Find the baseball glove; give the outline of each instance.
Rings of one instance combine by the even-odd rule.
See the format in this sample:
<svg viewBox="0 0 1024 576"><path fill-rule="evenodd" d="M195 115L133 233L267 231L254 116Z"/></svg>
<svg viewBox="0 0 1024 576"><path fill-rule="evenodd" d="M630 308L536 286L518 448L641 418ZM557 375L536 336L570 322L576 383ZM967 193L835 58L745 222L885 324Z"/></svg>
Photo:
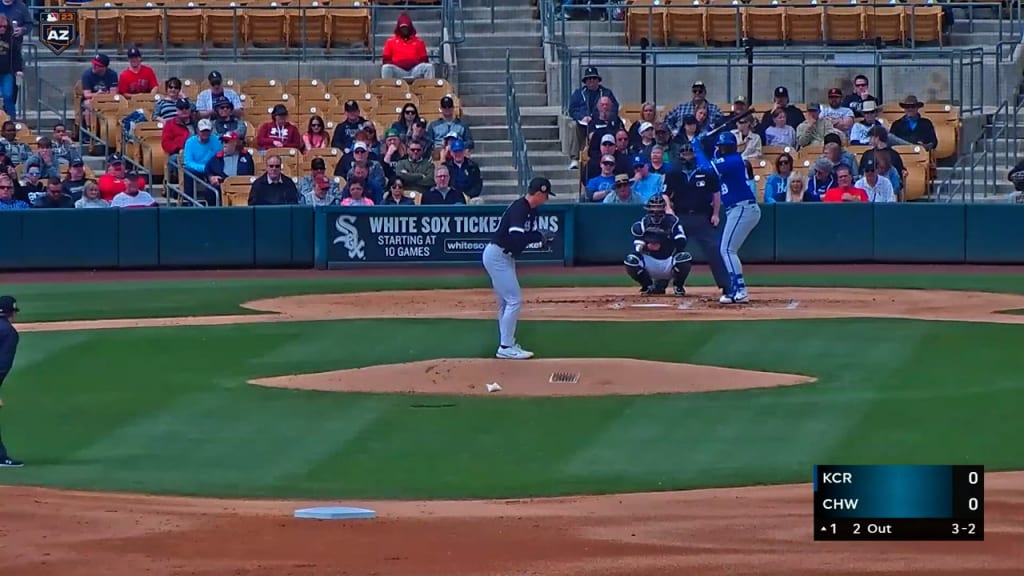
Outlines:
<svg viewBox="0 0 1024 576"><path fill-rule="evenodd" d="M649 227L644 231L643 240L647 252L657 252L661 247L662 243L668 236L666 231L659 227Z"/></svg>

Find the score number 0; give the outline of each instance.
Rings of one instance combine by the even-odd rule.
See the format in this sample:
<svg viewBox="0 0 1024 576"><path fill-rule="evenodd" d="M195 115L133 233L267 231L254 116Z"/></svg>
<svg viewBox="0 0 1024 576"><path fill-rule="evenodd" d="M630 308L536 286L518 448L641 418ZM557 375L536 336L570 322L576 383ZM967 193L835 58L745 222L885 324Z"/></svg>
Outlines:
<svg viewBox="0 0 1024 576"><path fill-rule="evenodd" d="M962 533L971 535L975 534L976 526L974 523L961 524L957 523L952 523L952 535L958 535ZM977 485L979 482L979 474L975 471L968 472L968 483L971 485ZM977 511L979 507L979 503L978 498L974 497L968 498L968 509L971 511Z"/></svg>

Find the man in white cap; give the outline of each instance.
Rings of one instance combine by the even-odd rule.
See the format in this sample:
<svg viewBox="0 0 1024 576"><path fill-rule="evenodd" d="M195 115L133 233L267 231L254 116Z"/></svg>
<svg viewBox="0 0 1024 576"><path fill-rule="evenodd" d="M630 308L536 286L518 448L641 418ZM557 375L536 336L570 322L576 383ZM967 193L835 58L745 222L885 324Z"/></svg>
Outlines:
<svg viewBox="0 0 1024 576"><path fill-rule="evenodd" d="M637 133L639 133L640 139L630 150L631 155L640 155L649 158L651 150L656 143L654 136L654 125L650 122L644 121L640 123Z"/></svg>
<svg viewBox="0 0 1024 576"><path fill-rule="evenodd" d="M206 166L223 148L222 143L219 138L212 138L213 122L205 117L198 122L197 133L188 138L185 144L183 154L183 162L186 173L194 177L204 184L206 180ZM217 206L217 195L215 191L208 188L204 185L200 185L199 196L206 201L208 206ZM185 176L184 181L185 194L191 198L200 199L195 193L196 186L192 177Z"/></svg>
<svg viewBox="0 0 1024 576"><path fill-rule="evenodd" d="M581 184L586 186L591 179L602 174L602 159L607 155L611 155L615 160L615 166L613 174L625 173L631 177L633 172L631 162L631 156L627 153L619 152L616 148L616 137L612 134L606 134L601 138L600 147L600 153L594 154L589 157L587 164L582 172L580 180Z"/></svg>

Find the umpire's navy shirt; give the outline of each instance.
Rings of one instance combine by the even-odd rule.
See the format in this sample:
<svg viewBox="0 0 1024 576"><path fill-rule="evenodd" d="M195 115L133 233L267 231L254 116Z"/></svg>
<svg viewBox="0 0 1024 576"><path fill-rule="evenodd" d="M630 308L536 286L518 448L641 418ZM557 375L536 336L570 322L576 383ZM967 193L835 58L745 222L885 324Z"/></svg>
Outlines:
<svg viewBox="0 0 1024 576"><path fill-rule="evenodd" d="M513 257L518 257L526 248L530 244L542 241L544 236L537 230L538 211L530 206L528 201L524 197L516 200L510 204L502 216L491 241Z"/></svg>
<svg viewBox="0 0 1024 576"><path fill-rule="evenodd" d="M671 201L673 210L677 215L690 214L704 214L710 216L713 211L713 195L720 189L716 176L698 169L687 171L676 169L666 175L665 190Z"/></svg>
<svg viewBox="0 0 1024 576"><path fill-rule="evenodd" d="M8 319L4 317L0 317L0 384L2 384L3 380L7 374L12 368L19 340L19 335L17 331L10 323Z"/></svg>

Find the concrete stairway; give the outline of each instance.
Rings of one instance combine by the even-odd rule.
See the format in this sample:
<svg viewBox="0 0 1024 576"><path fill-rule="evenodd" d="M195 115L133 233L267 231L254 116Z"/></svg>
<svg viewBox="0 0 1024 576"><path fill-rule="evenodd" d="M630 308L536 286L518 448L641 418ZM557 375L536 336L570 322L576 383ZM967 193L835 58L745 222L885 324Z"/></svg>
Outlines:
<svg viewBox="0 0 1024 576"><path fill-rule="evenodd" d="M519 196L523 191L519 189L516 170L512 161L512 145L505 115L506 51L510 54L511 70L521 111L522 126L534 175L549 177L559 195L555 200L573 200L576 195L574 173L566 170L569 160L561 151L558 122L560 111L558 107L549 107L539 16L529 0L509 0L494 7L494 26L492 30L490 0L463 0L466 41L457 48L458 66L458 90L464 109L464 120L471 126L476 144L473 157L480 164L484 183L484 197L486 202L506 202Z"/></svg>

